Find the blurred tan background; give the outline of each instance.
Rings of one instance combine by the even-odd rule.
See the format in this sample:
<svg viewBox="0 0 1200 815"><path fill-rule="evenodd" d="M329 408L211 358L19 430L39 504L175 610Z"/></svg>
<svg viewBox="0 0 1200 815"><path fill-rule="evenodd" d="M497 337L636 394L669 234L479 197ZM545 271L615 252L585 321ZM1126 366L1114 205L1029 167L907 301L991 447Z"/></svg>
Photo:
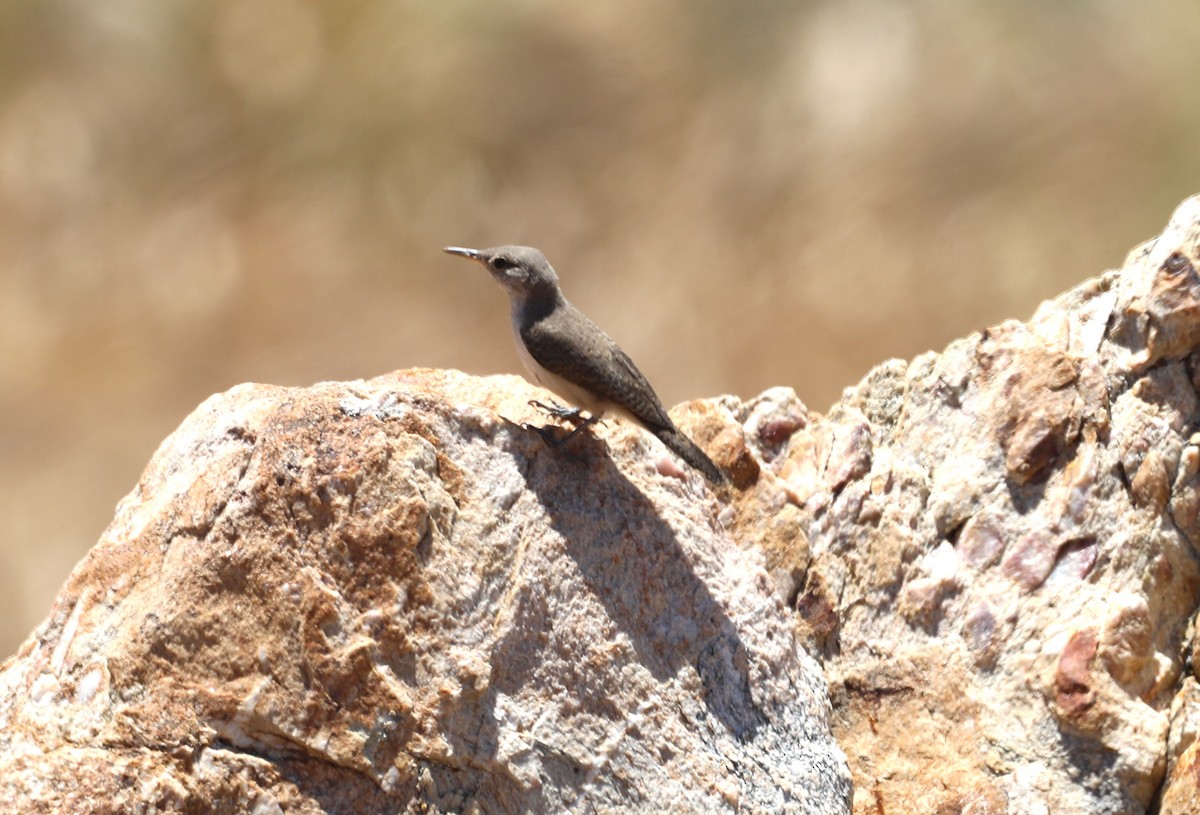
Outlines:
<svg viewBox="0 0 1200 815"><path fill-rule="evenodd" d="M206 396L247 380L285 384L367 377L405 366L450 366L481 374L520 370L510 343L505 295L478 267L440 254L443 244L531 243L545 249L571 298L611 332L641 365L666 402L789 384L818 411L880 360L910 356L1007 317L1027 318L1039 301L1121 262L1128 248L1158 232L1179 200L1200 190L1200 5L1192 2L958 2L671 0L602 3L256 0L8 0L0 13L0 659L45 615L57 587L102 531L158 443Z"/></svg>

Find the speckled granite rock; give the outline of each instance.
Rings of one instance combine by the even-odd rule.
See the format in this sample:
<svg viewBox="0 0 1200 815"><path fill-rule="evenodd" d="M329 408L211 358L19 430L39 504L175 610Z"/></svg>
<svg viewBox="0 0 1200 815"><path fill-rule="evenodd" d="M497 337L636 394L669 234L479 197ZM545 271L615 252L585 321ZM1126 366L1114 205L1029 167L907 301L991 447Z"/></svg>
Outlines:
<svg viewBox="0 0 1200 815"><path fill-rule="evenodd" d="M1200 585L1200 476L1200 404L1196 395L1200 312L1200 200L1182 205L1162 236L1133 252L1125 266L1043 305L1029 323L1009 322L953 343L945 352L882 364L838 403L827 418L810 416L759 479L787 492L798 508L805 541L793 598L812 648L822 654L834 706L834 732L849 757L855 780L856 813L1145 813L1163 782L1170 753L1179 756L1165 800L1196 788L1194 724L1171 729L1171 705L1181 687ZM1178 704L1175 719L1194 721L1195 692Z"/></svg>
<svg viewBox="0 0 1200 815"><path fill-rule="evenodd" d="M298 390L246 385L206 402L164 445L102 539L65 585L48 619L0 670L0 794L24 812L519 812L812 812L1078 815L1200 812L1200 696L1192 631L1200 590L1200 199L1183 204L1162 236L1132 253L1126 265L1043 305L1029 323L1009 322L954 343L942 353L879 365L823 418L781 387L744 402L728 396L676 410L678 420L730 474L735 488L717 496L646 433L614 423L557 450L523 427L534 391L521 381L425 370Z"/></svg>
<svg viewBox="0 0 1200 815"><path fill-rule="evenodd" d="M49 617L0 672L0 795L23 813L162 811L292 813L639 811L847 813L850 805L848 765L829 732L827 689L818 664L803 651L757 551L739 548L717 520L721 507L696 473L684 472L654 438L615 424L558 450L512 421L537 418L525 400L543 395L516 378L479 379L449 372L409 371L376 380L296 389L244 385L207 401L164 444L102 538L64 586ZM680 418L686 426L735 426L716 406L698 405Z"/></svg>

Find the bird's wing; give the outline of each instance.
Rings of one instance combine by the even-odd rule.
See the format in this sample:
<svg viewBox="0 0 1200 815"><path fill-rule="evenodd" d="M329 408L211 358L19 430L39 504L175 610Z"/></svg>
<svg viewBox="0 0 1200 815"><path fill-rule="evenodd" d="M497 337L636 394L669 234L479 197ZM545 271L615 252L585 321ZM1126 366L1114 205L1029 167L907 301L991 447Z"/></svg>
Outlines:
<svg viewBox="0 0 1200 815"><path fill-rule="evenodd" d="M622 407L653 430L673 426L664 407L647 380L630 359L609 336L578 310L568 305L543 319L521 327L521 335L527 349L536 362L552 373Z"/></svg>

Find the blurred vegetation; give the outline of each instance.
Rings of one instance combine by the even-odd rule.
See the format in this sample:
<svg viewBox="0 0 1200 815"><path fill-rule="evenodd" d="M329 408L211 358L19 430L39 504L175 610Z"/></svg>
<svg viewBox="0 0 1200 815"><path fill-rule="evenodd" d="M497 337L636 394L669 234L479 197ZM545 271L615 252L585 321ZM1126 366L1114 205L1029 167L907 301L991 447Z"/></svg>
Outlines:
<svg viewBox="0 0 1200 815"><path fill-rule="evenodd" d="M503 293L476 268L440 255L443 244L531 243L545 249L571 297L621 341L669 403L731 391L747 397L771 385L791 385L818 411L880 360L912 355L1004 318L1029 316L1037 302L1121 262L1127 250L1158 231L1179 200L1199 190L1200 5L1169 0L1043 3L727 0L594 3L365 0L323 4L308 0L10 0L0 9L0 656L10 652L47 610L55 589L103 529L157 444L207 395L247 380L289 384L370 376L405 366L451 366L482 374L517 371Z"/></svg>

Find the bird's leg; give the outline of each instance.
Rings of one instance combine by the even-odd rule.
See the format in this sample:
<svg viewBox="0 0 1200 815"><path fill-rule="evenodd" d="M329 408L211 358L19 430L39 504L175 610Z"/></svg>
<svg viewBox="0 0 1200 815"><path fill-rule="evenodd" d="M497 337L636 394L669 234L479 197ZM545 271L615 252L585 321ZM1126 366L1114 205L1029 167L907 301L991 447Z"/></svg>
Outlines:
<svg viewBox="0 0 1200 815"><path fill-rule="evenodd" d="M565 419L569 421L576 422L580 420L581 409L574 407L567 407L554 402L549 405L537 400L530 400L528 404L558 419Z"/></svg>
<svg viewBox="0 0 1200 815"><path fill-rule="evenodd" d="M573 429L560 438L556 437L551 426L536 426L525 423L524 428L536 431L549 445L557 447L567 442L581 431L600 420L602 414L594 414L585 419L580 408L563 406L554 401L548 404L532 399L529 404L556 419L565 420L575 425Z"/></svg>
<svg viewBox="0 0 1200 815"><path fill-rule="evenodd" d="M600 415L593 415L582 421L572 430L564 436L560 438L556 438L552 432L552 428L548 426L540 427L529 424L523 425L526 429L535 431L541 436L543 440L552 446L559 447L567 442L581 431L600 420ZM573 418L577 418L579 411L575 410Z"/></svg>

